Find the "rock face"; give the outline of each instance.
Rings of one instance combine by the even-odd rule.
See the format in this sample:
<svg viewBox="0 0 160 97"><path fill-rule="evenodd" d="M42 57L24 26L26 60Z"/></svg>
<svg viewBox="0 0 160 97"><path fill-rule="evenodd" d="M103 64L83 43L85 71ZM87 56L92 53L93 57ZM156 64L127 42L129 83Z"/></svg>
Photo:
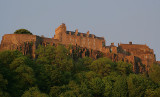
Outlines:
<svg viewBox="0 0 160 97"><path fill-rule="evenodd" d="M105 39L102 37L98 37L94 35L89 33L89 31L86 33L77 32L79 31L76 28L75 32L71 31L67 31L66 28L65 24L61 24L55 31L55 33L54 38L50 38L40 37L35 35L17 34L7 34L3 36L0 47L0 51L7 50L14 50L18 49L20 51L25 55L29 54L32 55L33 58L36 58L35 51L37 49L38 45L42 45L46 46L47 44L54 45L62 44L66 46L67 47L70 45L72 45L71 53L75 53L77 54L76 56L80 57L89 56L95 59L103 55L104 56L109 58L113 60L114 61L123 61L128 62L133 64L133 70L135 73L139 73L144 72L149 70L150 65L156 62L155 56L153 50L154 49L151 49L146 45L132 44L132 42L129 42L129 44L119 44L117 48L112 42L110 46L106 46L105 43Z"/></svg>

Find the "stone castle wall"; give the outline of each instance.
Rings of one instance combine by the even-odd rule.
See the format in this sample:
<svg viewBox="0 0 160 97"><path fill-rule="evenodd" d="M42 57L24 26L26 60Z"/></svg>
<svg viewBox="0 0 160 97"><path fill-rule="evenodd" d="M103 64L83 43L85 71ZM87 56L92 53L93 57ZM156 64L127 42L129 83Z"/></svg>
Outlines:
<svg viewBox="0 0 160 97"><path fill-rule="evenodd" d="M131 44L133 43L131 42L128 44L121 44L116 47L112 42L110 46L106 46L105 43L105 39L102 37L98 37L94 35L89 33L89 31L86 33L82 33L77 31L77 28L75 32L71 31L67 31L66 28L65 24L61 24L55 31L55 33L54 38L50 38L40 37L35 35L15 34L7 34L3 36L0 47L0 51L5 50L13 50L17 49L23 53L24 55L31 54L34 59L36 57L35 52L36 48L37 50L38 45L42 45L41 44L45 46L49 44L51 45L55 45L62 44L66 46L72 45L73 47L72 53L77 50L77 46L78 47L82 49L78 49L79 53L78 56L82 57L87 56L89 56L93 58L99 58L97 57L102 55L101 54L100 52L103 52L103 56L107 57L113 60L114 61L121 61L128 62L133 64L133 71L136 73L147 71L149 70L150 65L157 61L156 60L153 50L154 49L151 49L146 45Z"/></svg>
<svg viewBox="0 0 160 97"><path fill-rule="evenodd" d="M65 44L77 45L83 47L90 49L101 51L102 51L102 46L103 48L102 43L102 42L106 42L102 39L99 39L92 37L85 36L87 37L83 36L80 36L67 34L65 36L66 38L62 40L62 43Z"/></svg>
<svg viewBox="0 0 160 97"><path fill-rule="evenodd" d="M26 42L32 42L30 41L35 42L36 40L36 35L30 35L16 34L7 34L2 37L1 46L1 50L4 50L2 49L7 50L14 49L18 46L25 43Z"/></svg>
<svg viewBox="0 0 160 97"><path fill-rule="evenodd" d="M100 51L104 51L102 50L103 46L104 44L105 46L105 42L104 38L100 37L95 37L95 35L91 34L89 34L89 30L86 34L78 32L78 30L77 30L74 32L70 31L66 31L66 27L65 24L63 24L61 25L55 30L55 34L54 39L59 39L63 45L64 44L69 45L69 44L73 45L77 45L81 47L86 47L86 48Z"/></svg>
<svg viewBox="0 0 160 97"><path fill-rule="evenodd" d="M33 58L35 58L35 51L38 45L41 44L42 40L41 38L35 35L19 34L7 34L3 36L2 39L0 47L0 51L7 50L14 50L18 49L20 51L25 55L29 54L32 55Z"/></svg>

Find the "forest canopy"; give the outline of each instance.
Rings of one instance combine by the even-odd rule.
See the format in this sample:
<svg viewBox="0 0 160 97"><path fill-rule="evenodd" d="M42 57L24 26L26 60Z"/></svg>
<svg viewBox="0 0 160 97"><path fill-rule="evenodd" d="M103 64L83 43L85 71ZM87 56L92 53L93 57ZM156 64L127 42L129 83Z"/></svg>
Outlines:
<svg viewBox="0 0 160 97"><path fill-rule="evenodd" d="M95 60L89 57L82 58L78 57L74 58L74 56L69 53L69 49L65 48L63 45L53 46L49 45L45 47L40 44L36 52L37 56L38 55L37 59L32 59L28 56L25 56L20 52L16 50L14 51L6 51L0 52L0 97L59 97L158 97L160 94L160 77L159 79L160 71L160 66L157 64L151 64L151 71L147 73L141 74L134 74L132 71L132 64L120 61L118 62L112 62L110 59L101 57Z"/></svg>

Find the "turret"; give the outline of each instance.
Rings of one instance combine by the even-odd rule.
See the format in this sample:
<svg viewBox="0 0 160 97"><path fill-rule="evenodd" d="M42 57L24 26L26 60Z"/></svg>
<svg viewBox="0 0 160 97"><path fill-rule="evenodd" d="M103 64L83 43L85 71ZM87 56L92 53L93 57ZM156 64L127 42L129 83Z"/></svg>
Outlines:
<svg viewBox="0 0 160 97"><path fill-rule="evenodd" d="M129 44L132 45L132 42L130 40Z"/></svg>
<svg viewBox="0 0 160 97"><path fill-rule="evenodd" d="M59 39L57 40L62 41L62 34L65 34L66 32L66 27L64 23L62 23L59 27L55 29L55 34L54 39Z"/></svg>
<svg viewBox="0 0 160 97"><path fill-rule="evenodd" d="M78 29L75 30L75 34L77 37L78 31Z"/></svg>
<svg viewBox="0 0 160 97"><path fill-rule="evenodd" d="M89 30L87 33L87 37L89 37Z"/></svg>
<svg viewBox="0 0 160 97"><path fill-rule="evenodd" d="M92 38L94 38L94 34L92 34Z"/></svg>

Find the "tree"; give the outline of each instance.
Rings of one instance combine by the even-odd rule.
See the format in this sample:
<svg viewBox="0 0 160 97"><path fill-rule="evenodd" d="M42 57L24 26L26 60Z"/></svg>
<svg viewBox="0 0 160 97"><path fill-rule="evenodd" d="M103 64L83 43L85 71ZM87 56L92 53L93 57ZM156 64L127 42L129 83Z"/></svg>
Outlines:
<svg viewBox="0 0 160 97"><path fill-rule="evenodd" d="M19 29L15 31L14 34L27 34L31 35L33 34L29 31L25 29Z"/></svg>
<svg viewBox="0 0 160 97"><path fill-rule="evenodd" d="M15 51L5 50L7 51L0 52L0 60L1 64L6 66L7 68L11 62L16 58L22 56L23 56L22 53L16 50Z"/></svg>
<svg viewBox="0 0 160 97"><path fill-rule="evenodd" d="M127 80L129 95L129 97L143 97L145 95L145 91L148 89L153 89L157 87L152 81L141 75L131 74L130 74Z"/></svg>
<svg viewBox="0 0 160 97"><path fill-rule="evenodd" d="M40 90L44 91L48 93L49 92L51 87L54 86L59 86L64 84L68 84L69 81L71 76L71 73L70 73L73 66L73 62L72 58L68 55L67 49L62 45L59 45L56 47L49 45L46 46L46 47L39 45L38 49L36 51L36 55L37 53L38 57L36 61L36 65L35 69L37 78L38 79L37 82Z"/></svg>
<svg viewBox="0 0 160 97"><path fill-rule="evenodd" d="M154 82L159 84L160 86L160 76L157 75L160 75L160 65L156 64L152 64L154 65L151 65L150 69L148 75L149 73L149 76Z"/></svg>
<svg viewBox="0 0 160 97"><path fill-rule="evenodd" d="M56 53L55 52L56 48L54 46L48 45L45 47L41 45L39 45L37 50L36 51L37 56L38 54L38 59L35 61L39 64L54 64L55 62L55 57Z"/></svg>
<svg viewBox="0 0 160 97"><path fill-rule="evenodd" d="M63 45L59 45L55 48L54 46L49 45L45 46L47 47L41 46L40 45L36 51L37 56L38 54L38 59L36 60L37 64L47 64L52 65L60 70L65 71L71 71L69 70L73 69L73 60L70 56L68 51Z"/></svg>
<svg viewBox="0 0 160 97"><path fill-rule="evenodd" d="M128 63L120 61L118 61L117 64L117 69L120 74L128 75L128 74L132 73L132 65Z"/></svg>
<svg viewBox="0 0 160 97"><path fill-rule="evenodd" d="M79 92L80 90L79 89L79 85L77 85L75 81L70 81L68 85L65 86L65 91L60 94L60 97L76 97L80 96Z"/></svg>
<svg viewBox="0 0 160 97"><path fill-rule="evenodd" d="M103 94L105 86L101 78L97 77L95 78L93 78L89 83L90 88L92 91L94 95L99 97L100 96L101 97Z"/></svg>
<svg viewBox="0 0 160 97"><path fill-rule="evenodd" d="M103 82L105 86L103 95L106 97L111 97L112 96L112 92L113 84L112 86L113 83L111 81L104 78L103 81Z"/></svg>
<svg viewBox="0 0 160 97"><path fill-rule="evenodd" d="M128 97L128 89L127 80L125 76L118 76L116 79L116 80L113 85L112 96L115 97Z"/></svg>
<svg viewBox="0 0 160 97"><path fill-rule="evenodd" d="M61 94L58 96L63 97L92 97L91 90L87 88L87 86L83 83L80 85L79 85L74 81L70 81L68 85L65 85L65 88L63 85L61 88Z"/></svg>
<svg viewBox="0 0 160 97"><path fill-rule="evenodd" d="M37 83L39 87L39 89L43 91L43 92L47 92L47 93L49 92L51 87L54 86L59 86L64 84L68 84L68 81L69 83L71 77L71 73L70 72L62 71L61 70L57 68L55 69L53 65L45 64L37 64L36 67L36 73Z"/></svg>
<svg viewBox="0 0 160 97"><path fill-rule="evenodd" d="M21 96L24 97L49 97L47 94L43 93L41 93L39 89L36 87L31 87L33 88L29 88L29 90L24 92L25 93Z"/></svg>
<svg viewBox="0 0 160 97"><path fill-rule="evenodd" d="M20 97L19 93L15 92L17 91L17 85L19 84L16 84L17 80L14 80L16 75L10 68L10 64L17 58L23 56L21 52L20 54L20 52L16 50L17 51L11 51L7 50L7 51L0 52L0 63L1 61L0 65L1 63L0 68L0 72L3 76L8 82L6 89L9 94L13 96L17 96L18 94ZM5 94L1 92L3 95L6 95L6 92ZM3 97L2 94L1 96Z"/></svg>
<svg viewBox="0 0 160 97"><path fill-rule="evenodd" d="M71 71L73 68L73 60L69 55L69 53L67 49L62 45L58 45L56 48L55 54L56 52L55 60L55 64L56 68L58 68L63 71Z"/></svg>
<svg viewBox="0 0 160 97"><path fill-rule="evenodd" d="M157 89L147 89L145 93L145 97L159 97L160 95L160 88L155 88Z"/></svg>
<svg viewBox="0 0 160 97"><path fill-rule="evenodd" d="M15 59L14 60L9 66L10 66L10 71L13 71L11 72L12 76L12 77L9 78L9 86L8 90L10 91L10 94L17 97L17 96L21 96L25 90L29 88L30 87L35 85L35 80L36 80L35 78L33 69L30 67L29 66L28 62L29 63L30 63L26 57L27 56L23 56L19 57Z"/></svg>
<svg viewBox="0 0 160 97"><path fill-rule="evenodd" d="M8 84L8 81L4 79L2 74L0 74L0 89L6 89L6 85Z"/></svg>
<svg viewBox="0 0 160 97"><path fill-rule="evenodd" d="M111 72L108 76L104 77L103 78L103 82L105 86L104 93L103 95L106 97L112 97L114 92L113 93L114 83L119 80L116 79L120 76L116 73L118 72ZM116 90L116 89L115 88L115 90Z"/></svg>
<svg viewBox="0 0 160 97"><path fill-rule="evenodd" d="M93 96L92 91L92 90L87 87L89 86L84 83L81 83L80 88L80 92L82 96L80 97L92 97Z"/></svg>
<svg viewBox="0 0 160 97"><path fill-rule="evenodd" d="M7 89L7 87L8 81L5 79L4 79L2 74L0 74L0 97L10 97L8 93L4 91L8 90Z"/></svg>
<svg viewBox="0 0 160 97"><path fill-rule="evenodd" d="M49 95L52 97L58 97L63 91L62 92L62 87L58 86L54 86L52 87L51 87Z"/></svg>
<svg viewBox="0 0 160 97"><path fill-rule="evenodd" d="M74 70L75 72L88 71L89 70L89 66L93 61L93 59L89 57L85 57L83 58L79 58L74 64Z"/></svg>
<svg viewBox="0 0 160 97"><path fill-rule="evenodd" d="M101 75L101 76L105 76L109 75L110 71L111 72L113 66L114 68L114 61L113 63L110 59L106 58L100 58L96 60L92 62L93 63L89 66L90 70L91 70Z"/></svg>
<svg viewBox="0 0 160 97"><path fill-rule="evenodd" d="M27 57L23 56L23 57L16 58L10 65L10 69L13 70L16 74L17 76L15 77L19 79L17 80L24 82L26 84L27 83L29 85L33 85L35 80L34 76L34 72L32 68L28 66L29 64L27 63L30 63Z"/></svg>
<svg viewBox="0 0 160 97"><path fill-rule="evenodd" d="M35 69L36 73L37 83L40 90L44 92L49 92L51 86L53 85L54 81L51 81L51 74L54 69L52 65L46 64L36 64L36 69L35 67L36 71Z"/></svg>

